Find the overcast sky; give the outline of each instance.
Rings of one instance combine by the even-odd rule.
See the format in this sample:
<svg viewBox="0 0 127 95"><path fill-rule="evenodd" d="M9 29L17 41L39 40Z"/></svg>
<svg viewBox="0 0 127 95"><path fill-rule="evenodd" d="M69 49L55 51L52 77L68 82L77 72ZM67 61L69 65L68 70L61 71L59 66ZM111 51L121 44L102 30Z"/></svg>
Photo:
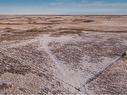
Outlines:
<svg viewBox="0 0 127 95"><path fill-rule="evenodd" d="M127 15L127 0L0 0L0 14L33 14L52 15L116 15L118 14L123 15Z"/></svg>

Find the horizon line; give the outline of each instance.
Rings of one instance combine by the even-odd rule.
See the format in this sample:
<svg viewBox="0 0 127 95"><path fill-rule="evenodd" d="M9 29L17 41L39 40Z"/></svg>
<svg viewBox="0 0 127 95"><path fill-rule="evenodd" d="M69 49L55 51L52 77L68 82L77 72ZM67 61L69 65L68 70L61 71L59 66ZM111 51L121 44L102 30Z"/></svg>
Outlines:
<svg viewBox="0 0 127 95"><path fill-rule="evenodd" d="M127 16L127 14L0 14L0 16Z"/></svg>

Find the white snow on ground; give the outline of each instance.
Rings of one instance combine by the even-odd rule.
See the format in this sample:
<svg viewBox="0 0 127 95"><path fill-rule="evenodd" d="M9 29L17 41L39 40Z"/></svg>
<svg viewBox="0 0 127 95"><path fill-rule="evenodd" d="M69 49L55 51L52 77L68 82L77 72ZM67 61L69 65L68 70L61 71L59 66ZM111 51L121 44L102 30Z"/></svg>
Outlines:
<svg viewBox="0 0 127 95"><path fill-rule="evenodd" d="M56 78L64 82L65 82L65 88L67 88L71 90L73 92L75 92L75 89L73 88L74 87L81 88L85 83L86 81L95 75L99 72L101 71L110 64L117 59L118 56L115 56L111 58L110 57L106 57L102 56L102 58L101 56L102 62L97 62L93 63L88 62L88 61L90 58L91 57L84 54L84 57L82 57L82 61L79 63L77 64L84 66L81 68L84 68L83 71L78 69L79 70L74 70L70 68L67 64L64 64L64 61L61 61L56 58L52 53L50 50L51 47L49 45L50 42L59 42L61 46L62 45L69 42L83 41L85 42L94 41L95 43L98 42L105 41L109 38L116 38L122 35L118 34L115 34L115 35L112 33L102 33L94 32L96 33L90 32L85 32L84 30L83 34L84 32L83 36L80 37L75 35L64 35L57 37L52 37L48 34L39 35L39 36L32 39L26 40L21 41L17 43L7 44L3 42L1 46L0 47L2 49L17 47L21 47L30 44L37 44L37 48L35 47L36 49L41 51L42 50L46 52L49 56L53 63L55 69L54 70L54 74ZM73 87L70 88L68 88L70 87L66 84L70 84L70 86L73 86ZM126 41L127 40L124 40L124 44ZM100 38L97 37L100 36ZM121 34L124 35L126 34ZM100 39L101 38L103 39Z"/></svg>
<svg viewBox="0 0 127 95"><path fill-rule="evenodd" d="M65 36L62 36L58 38L53 37L49 37L49 35L43 35L43 37L40 37L39 42L40 42L38 50L39 49L44 49L48 54L53 61L56 69L57 70L53 72L57 74L56 77L61 80L65 82L66 84L67 82L67 84L63 85L67 88L68 88L68 86L66 85L69 84L75 87L80 87L80 84L84 82L84 78L80 76L82 76L85 74L80 71L76 71L76 73L74 70L70 70L65 64L62 64L64 63L57 60L56 59L54 55L53 56L50 50L49 51L50 46L49 48L48 45L50 42L60 42L61 44L71 41L75 40L72 38L74 37L68 36L69 37ZM73 92L75 92L75 90L76 89L72 88L69 87L69 91L70 90ZM89 76L91 75L87 73L87 76Z"/></svg>

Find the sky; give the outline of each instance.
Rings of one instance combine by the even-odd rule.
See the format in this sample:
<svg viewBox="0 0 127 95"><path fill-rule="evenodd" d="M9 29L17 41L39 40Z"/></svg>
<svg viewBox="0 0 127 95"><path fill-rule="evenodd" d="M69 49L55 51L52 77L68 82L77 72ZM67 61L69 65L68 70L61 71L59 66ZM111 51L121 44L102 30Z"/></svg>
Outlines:
<svg viewBox="0 0 127 95"><path fill-rule="evenodd" d="M127 15L127 0L0 0L0 15L7 14L13 15L16 14L37 15Z"/></svg>

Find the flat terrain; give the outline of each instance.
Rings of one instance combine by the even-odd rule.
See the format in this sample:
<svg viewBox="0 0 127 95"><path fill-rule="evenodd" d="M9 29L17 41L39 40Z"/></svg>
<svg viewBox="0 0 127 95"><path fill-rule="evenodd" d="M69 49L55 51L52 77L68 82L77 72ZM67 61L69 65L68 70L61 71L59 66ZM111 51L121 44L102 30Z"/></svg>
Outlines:
<svg viewBox="0 0 127 95"><path fill-rule="evenodd" d="M122 58L121 56L127 49L127 16L0 16L0 94L15 95L19 94L26 95L34 94L35 95L56 95L61 94L66 95L70 94L71 95L101 95L105 94L112 95L120 95L118 94L127 95L127 58Z"/></svg>

